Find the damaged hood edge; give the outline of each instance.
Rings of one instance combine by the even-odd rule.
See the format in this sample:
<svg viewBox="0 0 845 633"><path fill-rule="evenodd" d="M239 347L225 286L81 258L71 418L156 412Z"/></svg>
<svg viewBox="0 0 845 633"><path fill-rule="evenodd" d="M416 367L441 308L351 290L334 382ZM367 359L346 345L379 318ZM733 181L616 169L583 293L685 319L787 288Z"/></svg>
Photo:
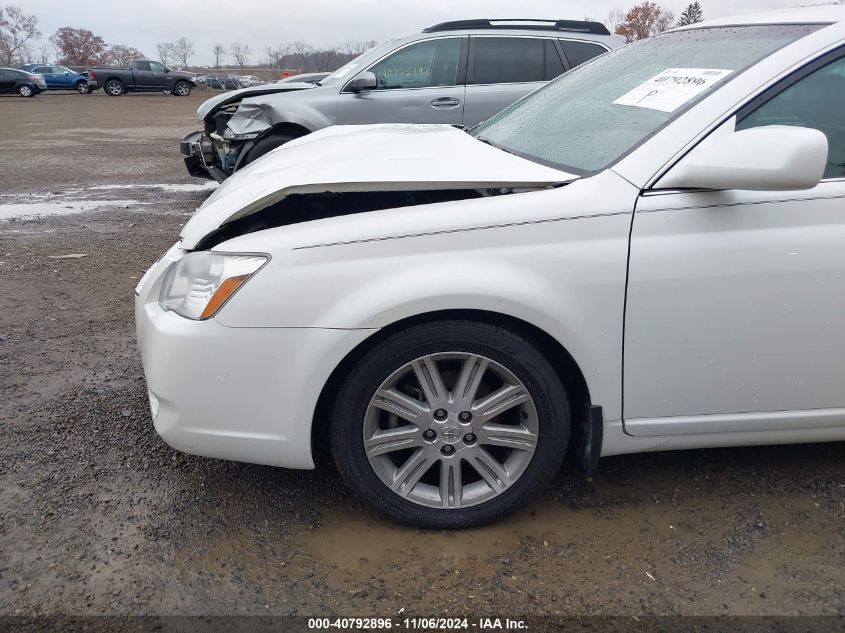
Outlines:
<svg viewBox="0 0 845 633"><path fill-rule="evenodd" d="M386 124L362 126L334 126L295 140L275 150L225 181L205 202L184 226L181 235L183 249L191 250L207 235L227 223L259 211L293 194L361 192L388 192L408 190L452 190L456 189L537 188L568 183L577 180L578 176L523 159L476 140L467 133L449 125L417 125Z"/></svg>
<svg viewBox="0 0 845 633"><path fill-rule="evenodd" d="M255 86L229 91L208 99L199 106L197 110L197 116L200 121L204 121L207 117L223 107L246 98L279 93L317 88L316 84L301 82L289 82L284 84Z"/></svg>

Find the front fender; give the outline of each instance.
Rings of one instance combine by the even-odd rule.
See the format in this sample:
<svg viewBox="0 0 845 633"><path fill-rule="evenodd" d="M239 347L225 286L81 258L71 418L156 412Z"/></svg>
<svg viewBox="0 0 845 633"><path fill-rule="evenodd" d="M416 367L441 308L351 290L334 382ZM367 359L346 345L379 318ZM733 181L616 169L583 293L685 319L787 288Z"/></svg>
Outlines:
<svg viewBox="0 0 845 633"><path fill-rule="evenodd" d="M261 132L280 124L289 123L314 131L332 125L333 121L327 116L313 107L306 104L294 103L286 104L282 109L276 104L266 101L261 101L259 97L242 100L237 110L228 121L228 127L234 134L244 134Z"/></svg>
<svg viewBox="0 0 845 633"><path fill-rule="evenodd" d="M275 256L261 274L256 275L216 317L219 322L230 327L310 327L340 329L378 329L410 317L443 310L481 310L510 316L530 323L553 337L568 351L582 371L594 401L604 407L607 419L617 419L621 413L620 383L624 289L630 214L620 214L468 231L302 249ZM227 250L254 251L260 236L255 234L226 244Z"/></svg>

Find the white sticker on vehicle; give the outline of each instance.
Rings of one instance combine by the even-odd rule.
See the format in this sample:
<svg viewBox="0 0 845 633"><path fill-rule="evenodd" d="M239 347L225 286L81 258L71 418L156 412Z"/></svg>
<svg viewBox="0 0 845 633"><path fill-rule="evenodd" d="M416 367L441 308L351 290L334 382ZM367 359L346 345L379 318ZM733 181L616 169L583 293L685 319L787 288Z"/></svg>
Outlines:
<svg viewBox="0 0 845 633"><path fill-rule="evenodd" d="M715 84L734 71L721 69L683 68L668 68L647 80L615 100L612 104L631 106L652 109L667 112L672 112Z"/></svg>

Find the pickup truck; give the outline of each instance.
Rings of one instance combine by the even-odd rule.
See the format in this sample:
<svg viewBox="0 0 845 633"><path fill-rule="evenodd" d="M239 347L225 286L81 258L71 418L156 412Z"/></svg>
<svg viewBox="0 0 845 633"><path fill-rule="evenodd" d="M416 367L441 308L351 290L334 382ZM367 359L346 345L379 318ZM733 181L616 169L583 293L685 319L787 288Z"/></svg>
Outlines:
<svg viewBox="0 0 845 633"><path fill-rule="evenodd" d="M177 96L188 96L197 84L194 76L189 73L174 71L160 62L149 60L131 60L128 68L92 68L88 70L88 83L91 88L102 87L107 95L118 96L130 91L167 92Z"/></svg>

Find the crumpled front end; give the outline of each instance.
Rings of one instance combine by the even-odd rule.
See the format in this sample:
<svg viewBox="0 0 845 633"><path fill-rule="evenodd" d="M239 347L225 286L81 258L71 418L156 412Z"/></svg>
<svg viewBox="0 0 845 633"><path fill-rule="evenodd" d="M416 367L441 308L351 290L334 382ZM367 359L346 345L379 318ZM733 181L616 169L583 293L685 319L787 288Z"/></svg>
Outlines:
<svg viewBox="0 0 845 633"><path fill-rule="evenodd" d="M266 95L314 88L312 84L290 84L283 89L269 88L262 86L228 92L209 99L198 108L197 113L203 123L203 130L188 134L180 140L180 148L189 174L196 177L211 178L221 182L238 169L247 153L259 136L277 123L273 115L273 107L269 104L256 98Z"/></svg>

